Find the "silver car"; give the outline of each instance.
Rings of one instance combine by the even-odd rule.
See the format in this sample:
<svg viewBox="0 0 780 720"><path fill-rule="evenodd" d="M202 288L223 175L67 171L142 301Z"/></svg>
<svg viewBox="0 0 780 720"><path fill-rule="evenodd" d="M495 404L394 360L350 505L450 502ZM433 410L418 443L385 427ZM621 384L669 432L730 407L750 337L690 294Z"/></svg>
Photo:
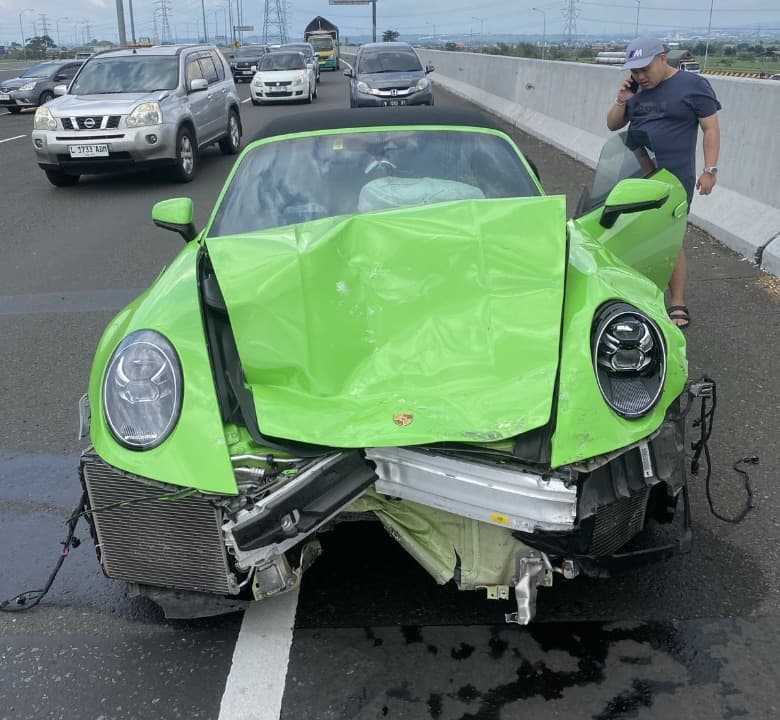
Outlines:
<svg viewBox="0 0 780 720"><path fill-rule="evenodd" d="M81 65L81 61L69 60L44 62L27 69L17 77L0 81L0 107L4 107L12 114L19 113L25 108L32 108L45 104L54 98L53 88L59 84L66 84L70 82Z"/></svg>
<svg viewBox="0 0 780 720"><path fill-rule="evenodd" d="M38 163L55 186L76 185L81 174L98 173L139 166L168 166L174 180L188 183L195 176L200 148L217 142L223 154L232 155L238 152L241 140L240 103L228 62L215 47L207 45L172 45L110 51L96 54L86 61L68 88L59 85L54 91L59 96L36 111L32 141Z"/></svg>

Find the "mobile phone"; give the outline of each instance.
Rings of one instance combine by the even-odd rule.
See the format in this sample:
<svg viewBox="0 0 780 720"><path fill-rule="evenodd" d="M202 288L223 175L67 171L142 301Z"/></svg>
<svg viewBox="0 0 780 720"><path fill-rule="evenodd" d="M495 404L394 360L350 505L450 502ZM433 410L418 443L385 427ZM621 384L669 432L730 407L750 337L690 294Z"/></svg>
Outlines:
<svg viewBox="0 0 780 720"><path fill-rule="evenodd" d="M630 84L629 88L632 93L636 94L639 88L639 84L636 80L632 78Z"/></svg>

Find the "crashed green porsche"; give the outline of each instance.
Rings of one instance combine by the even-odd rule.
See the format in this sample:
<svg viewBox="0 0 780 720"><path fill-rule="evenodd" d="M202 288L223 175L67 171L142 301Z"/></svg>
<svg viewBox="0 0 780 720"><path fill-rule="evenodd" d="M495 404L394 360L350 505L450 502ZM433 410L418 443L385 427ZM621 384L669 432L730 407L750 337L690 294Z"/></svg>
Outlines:
<svg viewBox="0 0 780 720"><path fill-rule="evenodd" d="M565 197L545 195L533 166L500 128L480 113L436 108L309 113L271 124L240 154L204 230L193 227L193 203L184 197L154 206L154 223L182 234L186 246L149 289L113 319L98 345L81 422L92 441L80 464L92 530L103 571L160 604L169 617L195 617L229 611L298 586L303 572L321 552L317 536L348 516L376 519L440 584L453 580L464 590L485 589L489 598L515 598L517 609L506 620L527 623L533 618L538 587L583 573L597 575L686 549L690 542L680 402L688 379L684 337L665 312L663 293L683 239L687 210L685 191L671 173L656 169L651 148L640 137L614 136L606 145L592 186L584 192L574 218L567 220ZM649 529L684 518L672 540L659 543Z"/></svg>

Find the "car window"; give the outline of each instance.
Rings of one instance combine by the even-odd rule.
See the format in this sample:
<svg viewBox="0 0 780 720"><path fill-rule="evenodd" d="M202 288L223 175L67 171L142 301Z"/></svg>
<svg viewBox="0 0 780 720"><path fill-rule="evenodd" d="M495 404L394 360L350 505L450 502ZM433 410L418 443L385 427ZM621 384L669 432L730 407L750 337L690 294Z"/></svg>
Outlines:
<svg viewBox="0 0 780 720"><path fill-rule="evenodd" d="M305 61L303 57L299 52L294 53L271 53L264 55L260 63L259 70L269 71L292 70L305 69Z"/></svg>
<svg viewBox="0 0 780 720"><path fill-rule="evenodd" d="M204 77L201 66L196 58L192 58L187 61L186 70L186 78L187 86L189 87L194 79L204 79Z"/></svg>
<svg viewBox="0 0 780 720"><path fill-rule="evenodd" d="M210 85L218 81L218 75L213 59L210 55L199 57L199 61L202 69L203 75Z"/></svg>
<svg viewBox="0 0 780 720"><path fill-rule="evenodd" d="M418 57L412 52L408 52L393 50L391 51L370 51L362 54L358 65L358 72L363 73L378 73L401 72L421 71L422 67Z"/></svg>
<svg viewBox="0 0 780 720"><path fill-rule="evenodd" d="M256 146L245 155L228 188L208 232L209 237L250 232L328 217L455 200L539 196L540 191L513 146L501 136L471 131L425 130L400 129L396 131L340 133L276 141Z"/></svg>
<svg viewBox="0 0 780 720"><path fill-rule="evenodd" d="M315 50L319 50L328 51L333 49L333 42L331 38L316 38L312 40L312 44Z"/></svg>
<svg viewBox="0 0 780 720"><path fill-rule="evenodd" d="M24 78L41 77L47 77L52 71L52 65L48 63L43 63L29 68L22 73L18 76Z"/></svg>
<svg viewBox="0 0 780 720"><path fill-rule="evenodd" d="M609 193L620 180L631 178L643 178L652 175L658 168L649 138L646 133L628 130L611 137L602 149L592 184L584 189L577 206L575 218L591 211L604 203Z"/></svg>
<svg viewBox="0 0 780 720"><path fill-rule="evenodd" d="M217 75L219 81L224 80L225 76L225 72L223 63L221 59L215 52L211 52L210 57L215 67Z"/></svg>
<svg viewBox="0 0 780 720"><path fill-rule="evenodd" d="M63 82L68 82L73 79L76 72L80 66L80 64L76 65L72 65L63 67L58 70L55 77L64 76Z"/></svg>
<svg viewBox="0 0 780 720"><path fill-rule="evenodd" d="M95 57L85 64L70 89L70 94L81 95L114 93L147 92L158 90L174 89L178 83L178 59L173 56L139 56Z"/></svg>

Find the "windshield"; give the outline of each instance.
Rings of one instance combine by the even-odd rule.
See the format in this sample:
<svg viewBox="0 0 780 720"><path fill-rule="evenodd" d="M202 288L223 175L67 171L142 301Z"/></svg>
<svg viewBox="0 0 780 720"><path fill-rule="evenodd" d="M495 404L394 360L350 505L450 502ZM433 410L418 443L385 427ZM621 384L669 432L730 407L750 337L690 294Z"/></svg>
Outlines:
<svg viewBox="0 0 780 720"><path fill-rule="evenodd" d="M264 56L261 61L258 69L262 71L272 71L299 70L305 68L305 62L301 53L271 53Z"/></svg>
<svg viewBox="0 0 780 720"><path fill-rule="evenodd" d="M405 72L422 71L421 64L417 56L412 52L393 50L385 51L368 52L361 54L358 72L369 74L376 73Z"/></svg>
<svg viewBox="0 0 780 720"><path fill-rule="evenodd" d="M611 137L602 149L593 182L590 188L584 188L575 216L580 216L603 204L609 193L621 180L629 178L644 178L653 174L658 169L649 138L646 133L628 130Z"/></svg>
<svg viewBox="0 0 780 720"><path fill-rule="evenodd" d="M307 56L312 54L312 48L307 45L297 45L289 44L284 46L284 50L299 52Z"/></svg>
<svg viewBox="0 0 780 720"><path fill-rule="evenodd" d="M333 42L332 38L328 37L326 38L311 38L311 43L315 50L333 50Z"/></svg>
<svg viewBox="0 0 780 720"><path fill-rule="evenodd" d="M256 146L245 155L219 207L207 235L211 237L246 233L328 217L457 200L538 196L540 192L514 147L503 137L469 130L399 129L390 131L344 132L279 140Z"/></svg>
<svg viewBox="0 0 780 720"><path fill-rule="evenodd" d="M94 58L86 63L70 88L70 94L81 95L115 93L136 93L175 89L178 83L178 58L174 56L129 56L119 57Z"/></svg>
<svg viewBox="0 0 780 720"><path fill-rule="evenodd" d="M22 73L19 77L25 78L38 77L46 77L52 73L56 68L52 65L48 63L43 63L29 68Z"/></svg>
<svg viewBox="0 0 780 720"><path fill-rule="evenodd" d="M256 58L265 53L265 48L258 46L245 46L240 48L235 52L234 57L239 58L244 57Z"/></svg>

